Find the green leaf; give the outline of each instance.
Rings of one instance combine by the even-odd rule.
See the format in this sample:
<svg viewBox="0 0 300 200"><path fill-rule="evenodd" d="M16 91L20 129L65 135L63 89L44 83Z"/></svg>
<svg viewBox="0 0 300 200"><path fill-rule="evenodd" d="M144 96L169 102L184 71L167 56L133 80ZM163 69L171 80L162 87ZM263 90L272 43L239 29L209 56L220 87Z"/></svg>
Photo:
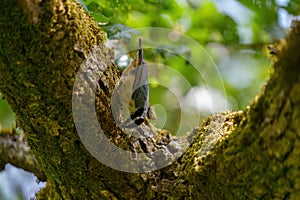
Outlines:
<svg viewBox="0 0 300 200"><path fill-rule="evenodd" d="M108 24L110 25L101 26L101 27L107 34L109 39L114 39L123 40L127 43L129 43L131 39L131 34L138 34L139 32L126 26L122 24Z"/></svg>

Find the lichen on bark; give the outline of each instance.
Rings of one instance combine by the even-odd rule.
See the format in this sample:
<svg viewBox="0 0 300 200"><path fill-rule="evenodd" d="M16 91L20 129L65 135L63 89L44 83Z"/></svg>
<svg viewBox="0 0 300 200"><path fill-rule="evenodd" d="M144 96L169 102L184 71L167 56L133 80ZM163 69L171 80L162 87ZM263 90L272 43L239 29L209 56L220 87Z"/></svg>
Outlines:
<svg viewBox="0 0 300 200"><path fill-rule="evenodd" d="M166 168L145 174L133 174L121 172L107 167L92 157L82 144L76 131L72 117L72 94L75 77L82 63L90 54L93 48L98 47L99 59L104 62L107 68L99 83L96 102L99 120L111 141L130 151L144 152L150 149L159 149L164 145L157 145L162 140L174 140L169 132L150 128L146 130L157 132L156 136L143 141L134 141L132 137L118 138L123 136L122 131L116 128L109 111L110 96L114 86L118 81L118 74L114 65L111 50L104 46L104 34L90 16L89 17L75 0L53 0L43 1L1 0L0 8L0 90L11 106L16 115L18 125L25 131L27 141L39 164L39 168L47 175L47 188L40 193L40 198L65 199L181 199L258 198L299 198L300 183L299 166L299 141L300 91L299 69L300 57L297 50L300 45L300 25L296 22L286 44L280 55L270 79L262 92L245 111L218 113L207 118L202 125L194 129L195 137L188 151L179 159Z"/></svg>

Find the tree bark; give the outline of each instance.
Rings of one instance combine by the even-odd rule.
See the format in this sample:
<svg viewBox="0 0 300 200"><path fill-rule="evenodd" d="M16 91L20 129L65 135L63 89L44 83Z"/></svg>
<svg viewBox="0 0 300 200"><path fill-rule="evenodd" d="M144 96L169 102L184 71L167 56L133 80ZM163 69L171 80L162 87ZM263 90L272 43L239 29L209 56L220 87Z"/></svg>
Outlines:
<svg viewBox="0 0 300 200"><path fill-rule="evenodd" d="M141 129L147 136L143 141L126 136L115 124L109 108L113 89L120 78L113 62L114 58L111 50L104 46L104 34L99 28L96 22L88 16L75 0L50 0L46 1L30 0L1 0L0 7L0 91L7 100L16 115L17 123L25 132L26 140L38 162L38 168L47 175L47 187L39 193L39 198L62 199L161 199L165 198L178 199L219 199L288 198L295 199L300 196L300 161L299 163L300 127L300 84L299 75L300 55L297 50L300 44L300 23L295 23L285 45L278 55L279 61L275 63L270 79L260 94L245 111L218 113L207 118L202 125L194 130L195 136L192 144L182 157L163 169L147 173L127 173L109 168L91 156L81 142L74 125L72 113L72 94L75 77L83 61L92 53L96 62L100 62L101 75L96 95L96 106L99 122L106 136L116 145L132 152L147 152L151 150L163 150L167 159L172 158L171 150L163 148L164 144L173 142L175 147L180 142L166 131L156 129L148 124L144 124ZM86 83L92 81L87 78Z"/></svg>

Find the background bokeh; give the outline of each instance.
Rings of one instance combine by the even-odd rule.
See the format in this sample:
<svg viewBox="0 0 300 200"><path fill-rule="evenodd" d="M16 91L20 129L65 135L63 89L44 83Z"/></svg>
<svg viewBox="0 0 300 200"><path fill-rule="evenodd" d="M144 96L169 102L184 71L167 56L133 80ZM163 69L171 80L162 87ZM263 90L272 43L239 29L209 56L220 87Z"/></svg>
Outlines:
<svg viewBox="0 0 300 200"><path fill-rule="evenodd" d="M145 50L146 61L170 66L185 76L197 94L197 99L189 98L190 89L181 88L182 95L186 97L186 101L192 106L194 101L198 102L194 108L201 112L203 117L211 113L221 111L224 107L218 107L218 102L211 106L211 102L226 101L228 109L244 109L259 92L265 83L271 70L271 57L266 49L266 45L273 43L286 35L293 19L299 19L298 13L299 7L298 0L229 0L225 1L219 0L116 0L109 1L94 0L78 0L85 8L86 12L90 13L99 23L100 27L107 32L107 36L110 44L119 43L123 48L133 49L129 45L133 35L139 35L135 28L152 27L162 27L183 33L202 45L212 58L222 76L224 88L219 88L215 74L210 74L211 84L203 86L201 77L195 75L190 63L174 54L159 50L162 44L155 44L158 48ZM44 183L37 184L35 178L21 170L8 165L4 171L0 172L0 199L6 200L21 199L30 199L38 188L44 186ZM0 126L5 127L15 126L14 117L6 101L0 98ZM164 105L164 101L171 99L165 93L164 88L159 88L154 84L150 84L151 90L150 103ZM172 122L176 117L176 110L166 111L158 105L158 114L164 119L169 118ZM131 60L135 53L130 53L115 60L120 68L124 68ZM192 49L186 46L176 47L173 52L180 52L188 57ZM177 87L176 82L170 75L171 74L162 74L170 83ZM172 128L166 120L166 127ZM151 42L150 35L147 41ZM225 87L225 96L222 91ZM158 37L154 32L153 37ZM177 35L170 35L171 38ZM169 45L168 49L173 48Z"/></svg>

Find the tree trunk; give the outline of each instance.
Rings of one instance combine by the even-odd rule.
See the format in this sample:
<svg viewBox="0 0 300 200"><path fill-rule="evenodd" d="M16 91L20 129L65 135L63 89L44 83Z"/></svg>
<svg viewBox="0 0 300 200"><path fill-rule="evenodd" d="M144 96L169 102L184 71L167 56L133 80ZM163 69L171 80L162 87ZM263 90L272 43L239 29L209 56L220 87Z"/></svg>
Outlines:
<svg viewBox="0 0 300 200"><path fill-rule="evenodd" d="M295 23L283 49L278 55L280 60L275 64L269 81L261 93L245 111L220 113L211 116L205 120L201 127L194 129L195 136L191 145L184 155L165 168L147 173L127 173L110 168L95 159L86 149L76 131L72 113L72 94L76 75L83 61L92 54L94 60L85 61L86 66L93 62L102 63L97 66L101 76L96 89L96 107L98 120L106 136L116 145L133 153L161 150L167 159L172 159L172 150L163 147L167 143L173 143L174 148L182 142L165 131L156 129L149 124L143 124L140 131L147 136L141 140L127 136L116 126L110 111L111 96L114 88L119 80L119 75L114 64L112 51L104 46L104 34L99 28L96 22L88 16L75 0L50 0L46 1L30 0L1 0L0 8L0 90L15 112L18 126L24 129L26 140L38 162L38 167L47 177L47 187L39 193L39 198L60 199L160 199L164 198L177 199L243 199L300 198L300 164L298 160L300 156L300 84L299 75L300 55L297 50L300 45L300 23ZM74 95L80 99L81 92L90 89L86 87L93 80L89 77L82 77L85 82ZM86 123L84 117L80 123Z"/></svg>

